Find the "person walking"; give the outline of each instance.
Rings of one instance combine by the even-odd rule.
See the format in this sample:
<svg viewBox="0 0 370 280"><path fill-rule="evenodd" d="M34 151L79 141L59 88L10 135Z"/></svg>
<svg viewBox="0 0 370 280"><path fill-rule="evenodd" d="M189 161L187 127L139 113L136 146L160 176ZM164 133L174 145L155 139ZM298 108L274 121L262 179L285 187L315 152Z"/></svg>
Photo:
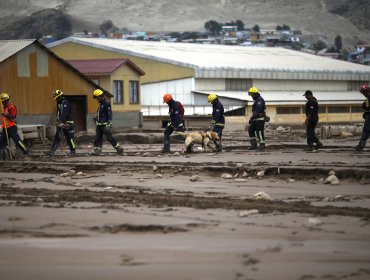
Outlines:
<svg viewBox="0 0 370 280"><path fill-rule="evenodd" d="M323 147L323 145L316 136L315 129L318 123L319 119L318 112L319 114L319 107L317 99L314 97L312 91L308 90L306 90L303 96L307 99L306 105L305 108L306 120L305 118L306 132L307 142L308 148L307 146L307 151L312 151L317 150ZM314 142L316 145L316 147L314 147Z"/></svg>
<svg viewBox="0 0 370 280"><path fill-rule="evenodd" d="M170 136L173 132L174 131L179 131L184 132L185 128L183 119L184 111L182 104L178 101L174 101L172 94L168 93L167 93L163 95L163 103L165 103L168 105L169 111L170 120L167 125L164 131L164 145L162 150L160 151L163 153L170 153Z"/></svg>
<svg viewBox="0 0 370 280"><path fill-rule="evenodd" d="M70 150L70 156L76 156L76 145L74 139L74 122L72 119L72 106L70 101L64 97L64 92L58 89L52 92L54 101L56 99L57 114L56 119L56 131L54 136L54 140L50 150L43 152L49 156L54 156L56 151L60 145L62 134L63 133L64 135Z"/></svg>
<svg viewBox="0 0 370 280"><path fill-rule="evenodd" d="M215 94L212 94L208 95L208 102L212 104L212 118L211 125L208 130L211 130L217 133L220 138L220 142L216 141L214 141L215 147L215 151L218 152L222 150L222 145L221 141L222 137L222 133L225 125L224 110L224 108L222 104L219 100L217 95Z"/></svg>
<svg viewBox="0 0 370 280"><path fill-rule="evenodd" d="M355 148L355 150L359 151L363 151L364 147L365 149L366 142L370 135L370 88L368 84L363 84L360 88L360 93L364 95L366 99L365 100L362 104L362 108L364 112L363 115L364 120L364 124L361 136L359 143Z"/></svg>
<svg viewBox="0 0 370 280"><path fill-rule="evenodd" d="M260 94L258 89L255 87L251 87L248 91L249 96L251 96L254 102L252 106L252 115L249 121L249 126L248 133L250 138L250 142L251 146L247 149L251 150L255 150L259 149L261 151L265 150L265 141L264 128L266 113L265 101ZM258 139L260 146L258 148L257 141Z"/></svg>
<svg viewBox="0 0 370 280"><path fill-rule="evenodd" d="M0 99L2 103L1 120L2 132L0 140L0 150L2 154L4 150L9 144L9 138L11 138L19 149L21 150L24 156L29 157L30 155L29 151L21 140L17 130L16 118L17 114L17 110L14 104L10 100L10 95L4 91L0 96Z"/></svg>
<svg viewBox="0 0 370 280"><path fill-rule="evenodd" d="M106 95L101 89L96 89L93 94L95 99L98 101L99 105L97 112L97 116L94 119L96 126L96 131L94 143L94 150L89 155L100 155L102 150L103 134L106 138L115 149L119 155L123 155L124 151L123 147L118 143L112 135L112 114L111 105L106 99Z"/></svg>

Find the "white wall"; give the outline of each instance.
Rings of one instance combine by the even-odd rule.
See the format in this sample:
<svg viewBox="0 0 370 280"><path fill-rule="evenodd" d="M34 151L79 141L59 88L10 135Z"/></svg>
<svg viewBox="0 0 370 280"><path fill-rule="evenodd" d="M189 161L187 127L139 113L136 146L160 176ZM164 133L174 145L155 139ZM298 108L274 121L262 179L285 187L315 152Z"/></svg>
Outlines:
<svg viewBox="0 0 370 280"><path fill-rule="evenodd" d="M183 105L188 105L193 104L192 92L194 88L194 78L189 78L185 79L169 81L147 84L141 85L141 106L154 106L163 105L163 95L166 93L171 93L175 100L179 100Z"/></svg>
<svg viewBox="0 0 370 280"><path fill-rule="evenodd" d="M263 80L253 79L253 86L258 88L261 92L266 91L288 91L299 90L303 91L307 90L316 91L347 91L347 81L318 81L312 80L314 81L306 80Z"/></svg>
<svg viewBox="0 0 370 280"><path fill-rule="evenodd" d="M195 80L195 90L197 90L202 91L200 90L209 91L220 90L224 91L226 87L226 84L225 79L201 79L199 78Z"/></svg>

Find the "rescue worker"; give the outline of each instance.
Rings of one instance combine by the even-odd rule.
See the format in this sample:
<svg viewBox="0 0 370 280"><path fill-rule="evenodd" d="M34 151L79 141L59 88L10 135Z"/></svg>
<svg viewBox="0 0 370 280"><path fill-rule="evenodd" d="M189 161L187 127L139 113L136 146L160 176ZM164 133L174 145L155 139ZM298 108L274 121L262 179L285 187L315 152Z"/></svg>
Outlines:
<svg viewBox="0 0 370 280"><path fill-rule="evenodd" d="M17 146L22 152L26 157L29 157L29 151L21 140L19 135L17 131L16 118L17 114L17 110L15 106L10 101L10 97L8 93L4 92L0 94L0 99L2 103L2 114L1 112L2 120L2 132L0 142L0 150L6 149L4 148L9 145L8 140L11 138Z"/></svg>
<svg viewBox="0 0 370 280"><path fill-rule="evenodd" d="M208 102L212 104L212 117L211 126L207 129L213 131L217 133L220 138L221 140L222 138L222 132L224 128L225 124L224 112L224 108L222 104L219 100L217 95L215 94L211 94L209 95L208 96ZM216 141L214 141L215 147L215 151L218 152L222 150L222 145L220 140L220 142Z"/></svg>
<svg viewBox="0 0 370 280"><path fill-rule="evenodd" d="M45 154L53 157L60 144L62 135L62 132L64 135L70 150L70 156L76 156L76 145L74 139L74 123L72 119L72 106L70 101L64 97L64 92L58 89L52 92L54 101L56 100L57 113L56 118L56 130L53 143L49 151L44 151Z"/></svg>
<svg viewBox="0 0 370 280"><path fill-rule="evenodd" d="M96 126L96 133L94 143L94 150L89 155L100 155L102 150L103 134L106 138L115 149L119 155L123 155L124 151L123 147L118 143L112 135L112 115L111 104L106 100L106 96L104 92L100 89L96 89L93 94L95 99L97 100L99 104L97 112L97 116L94 119Z"/></svg>
<svg viewBox="0 0 370 280"><path fill-rule="evenodd" d="M257 149L261 150L261 151L265 150L265 144L264 127L266 114L265 109L266 111L265 102L261 96L258 89L255 87L251 87L248 91L249 96L251 96L254 102L252 106L252 115L249 121L249 127L248 131L250 139L251 146L247 150L257 150ZM257 139L259 142L259 149L257 144Z"/></svg>
<svg viewBox="0 0 370 280"><path fill-rule="evenodd" d="M314 97L312 91L308 90L306 90L303 96L307 99L305 110L306 117L305 122L306 128L307 146L308 144L307 151L314 151L314 149L318 150L318 149L323 147L323 145L316 136L315 129L318 123L319 117L318 115L319 111L319 107L317 99ZM316 147L314 147L314 144L316 144Z"/></svg>
<svg viewBox="0 0 370 280"><path fill-rule="evenodd" d="M370 88L368 84L363 84L360 88L360 93L364 95L366 99L365 100L362 105L362 108L364 112L363 115L364 120L364 124L361 136L359 143L355 148L357 151L361 151L365 148L366 142L370 135Z"/></svg>
<svg viewBox="0 0 370 280"><path fill-rule="evenodd" d="M172 94L168 93L167 93L163 95L163 103L167 104L169 108L169 112L170 120L167 125L167 126L164 131L164 145L162 150L160 151L163 153L170 153L170 136L173 132L174 131L181 131L181 132L185 131L185 129L181 107L183 107L178 102L174 100Z"/></svg>

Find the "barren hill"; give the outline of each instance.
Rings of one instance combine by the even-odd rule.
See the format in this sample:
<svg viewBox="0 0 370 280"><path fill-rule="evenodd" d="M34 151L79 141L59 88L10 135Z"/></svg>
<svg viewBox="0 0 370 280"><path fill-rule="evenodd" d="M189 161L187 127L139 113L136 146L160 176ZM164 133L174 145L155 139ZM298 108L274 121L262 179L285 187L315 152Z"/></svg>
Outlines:
<svg viewBox="0 0 370 280"><path fill-rule="evenodd" d="M35 12L48 8L55 8L63 12L71 17L73 31L81 31L85 29L92 31L96 31L102 22L109 19L118 27L138 31L199 31L204 29L204 23L209 20L215 20L219 22L225 22L239 19L243 21L246 27L251 27L257 23L262 29L273 29L278 25L287 24L293 29L302 30L306 35L321 39L332 44L336 35L342 35L345 44L370 43L370 1L366 0L236 0L216 0L212 1L206 0L189 1L183 0L109 0L105 1L89 0L0 0L2 11L0 19L0 24L4 26L17 20L29 16Z"/></svg>

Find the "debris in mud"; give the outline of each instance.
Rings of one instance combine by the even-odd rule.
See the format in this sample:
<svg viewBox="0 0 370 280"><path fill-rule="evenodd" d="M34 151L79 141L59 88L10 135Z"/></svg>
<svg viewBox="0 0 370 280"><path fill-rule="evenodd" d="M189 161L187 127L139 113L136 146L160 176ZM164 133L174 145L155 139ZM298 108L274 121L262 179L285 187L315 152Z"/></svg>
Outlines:
<svg viewBox="0 0 370 280"><path fill-rule="evenodd" d="M177 232L185 232L189 230L178 226L154 225L141 225L125 224L122 224L118 225L114 225L96 226L87 228L88 230L101 232L102 233L109 233L113 234L121 232L160 232L164 233Z"/></svg>
<svg viewBox="0 0 370 280"><path fill-rule="evenodd" d="M309 228L317 227L318 226L322 224L323 223L320 219L316 218L308 218L304 223L305 226Z"/></svg>
<svg viewBox="0 0 370 280"><path fill-rule="evenodd" d="M222 173L221 178L228 179L234 178L232 177L234 176L228 173Z"/></svg>
<svg viewBox="0 0 370 280"><path fill-rule="evenodd" d="M252 214L257 214L260 212L256 209L250 209L252 210L243 211L239 212L239 217L244 217L248 216Z"/></svg>
<svg viewBox="0 0 370 280"><path fill-rule="evenodd" d="M324 182L326 184L334 185L338 185L340 183L339 180L336 175L331 175L327 177Z"/></svg>
<svg viewBox="0 0 370 280"><path fill-rule="evenodd" d="M256 175L258 176L256 177L263 177L265 175L265 171L261 170L262 171L258 171Z"/></svg>
<svg viewBox="0 0 370 280"><path fill-rule="evenodd" d="M192 182L195 182L199 180L201 178L197 175L192 175L194 176L191 176L189 180Z"/></svg>
<svg viewBox="0 0 370 280"><path fill-rule="evenodd" d="M266 193L261 191L261 192L256 193L253 197L253 199L260 200L271 200L271 196Z"/></svg>

